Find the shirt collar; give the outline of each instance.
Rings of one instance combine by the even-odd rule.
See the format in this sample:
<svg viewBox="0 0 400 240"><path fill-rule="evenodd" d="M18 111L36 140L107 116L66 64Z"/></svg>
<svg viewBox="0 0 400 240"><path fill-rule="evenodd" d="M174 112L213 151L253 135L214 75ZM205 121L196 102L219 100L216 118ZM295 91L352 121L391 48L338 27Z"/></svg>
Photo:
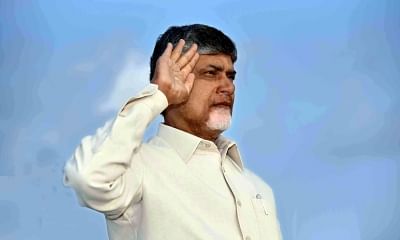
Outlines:
<svg viewBox="0 0 400 240"><path fill-rule="evenodd" d="M168 143L168 145L174 149L185 163L189 161L195 151L201 142L211 142L181 130L161 123L158 130L157 136L161 138ZM215 144L222 156L223 160L227 154L236 164L243 171L243 163L236 145L237 144L221 135L216 139Z"/></svg>
<svg viewBox="0 0 400 240"><path fill-rule="evenodd" d="M196 136L181 130L164 124L160 124L158 131L157 136L161 138L168 143L168 145L174 149L186 164L188 162L199 144L203 140Z"/></svg>
<svg viewBox="0 0 400 240"><path fill-rule="evenodd" d="M220 135L216 140L215 142L224 159L227 154L239 168L240 170L244 170L244 166L236 143L233 141L227 138L222 135Z"/></svg>

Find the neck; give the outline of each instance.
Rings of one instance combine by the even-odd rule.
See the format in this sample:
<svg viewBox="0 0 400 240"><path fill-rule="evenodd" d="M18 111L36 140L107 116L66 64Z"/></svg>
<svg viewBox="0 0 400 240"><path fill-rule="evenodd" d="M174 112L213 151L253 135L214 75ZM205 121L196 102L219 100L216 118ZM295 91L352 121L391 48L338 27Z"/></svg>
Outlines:
<svg viewBox="0 0 400 240"><path fill-rule="evenodd" d="M166 117L164 124L181 130L201 138L207 140L214 142L222 132L223 131L217 130L211 130L207 128L204 124L199 124L193 125L195 124L189 124L183 121L176 120L172 119L167 119Z"/></svg>

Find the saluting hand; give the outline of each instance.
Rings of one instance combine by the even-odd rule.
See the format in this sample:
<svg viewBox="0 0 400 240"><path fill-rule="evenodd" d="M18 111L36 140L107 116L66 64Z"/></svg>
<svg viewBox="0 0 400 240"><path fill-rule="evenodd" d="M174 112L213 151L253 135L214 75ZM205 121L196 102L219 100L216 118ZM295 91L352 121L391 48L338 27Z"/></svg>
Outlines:
<svg viewBox="0 0 400 240"><path fill-rule="evenodd" d="M173 50L173 44L168 43L166 48L162 55L158 59L156 63L155 72L152 82L158 85L159 89L166 95L169 105L185 102L188 98L194 82L194 74L191 72L199 59L199 55L197 52L197 44L193 44L188 51L182 54L182 50L185 44L185 40L180 39L177 45Z"/></svg>

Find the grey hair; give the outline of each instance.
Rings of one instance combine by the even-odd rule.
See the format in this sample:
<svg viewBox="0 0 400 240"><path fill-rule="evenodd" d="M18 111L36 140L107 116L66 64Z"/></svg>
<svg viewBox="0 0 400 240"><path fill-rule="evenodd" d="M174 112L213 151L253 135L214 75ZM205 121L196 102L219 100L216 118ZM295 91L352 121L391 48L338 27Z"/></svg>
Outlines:
<svg viewBox="0 0 400 240"><path fill-rule="evenodd" d="M225 54L231 57L232 62L235 62L237 58L237 52L236 47L233 41L221 31L213 27L201 24L191 24L193 25L173 26L167 29L167 31L160 35L155 45L150 61L150 81L153 79L156 63L158 59L164 51L169 42L176 46L180 39L185 39L185 45L183 49L183 52L187 51L195 42L198 46L198 54Z"/></svg>

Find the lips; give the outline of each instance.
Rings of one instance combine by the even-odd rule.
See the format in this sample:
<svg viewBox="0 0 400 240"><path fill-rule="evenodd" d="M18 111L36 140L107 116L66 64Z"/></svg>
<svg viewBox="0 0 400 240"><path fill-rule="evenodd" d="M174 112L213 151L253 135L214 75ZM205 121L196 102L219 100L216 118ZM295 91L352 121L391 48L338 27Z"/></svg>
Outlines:
<svg viewBox="0 0 400 240"><path fill-rule="evenodd" d="M219 107L230 108L231 110L232 106L232 102L225 101L223 102L219 102L212 104L212 107Z"/></svg>
<svg viewBox="0 0 400 240"><path fill-rule="evenodd" d="M228 109L232 110L233 106L234 99L233 96L219 95L218 97L214 98L212 102L211 107L222 108L230 108Z"/></svg>

